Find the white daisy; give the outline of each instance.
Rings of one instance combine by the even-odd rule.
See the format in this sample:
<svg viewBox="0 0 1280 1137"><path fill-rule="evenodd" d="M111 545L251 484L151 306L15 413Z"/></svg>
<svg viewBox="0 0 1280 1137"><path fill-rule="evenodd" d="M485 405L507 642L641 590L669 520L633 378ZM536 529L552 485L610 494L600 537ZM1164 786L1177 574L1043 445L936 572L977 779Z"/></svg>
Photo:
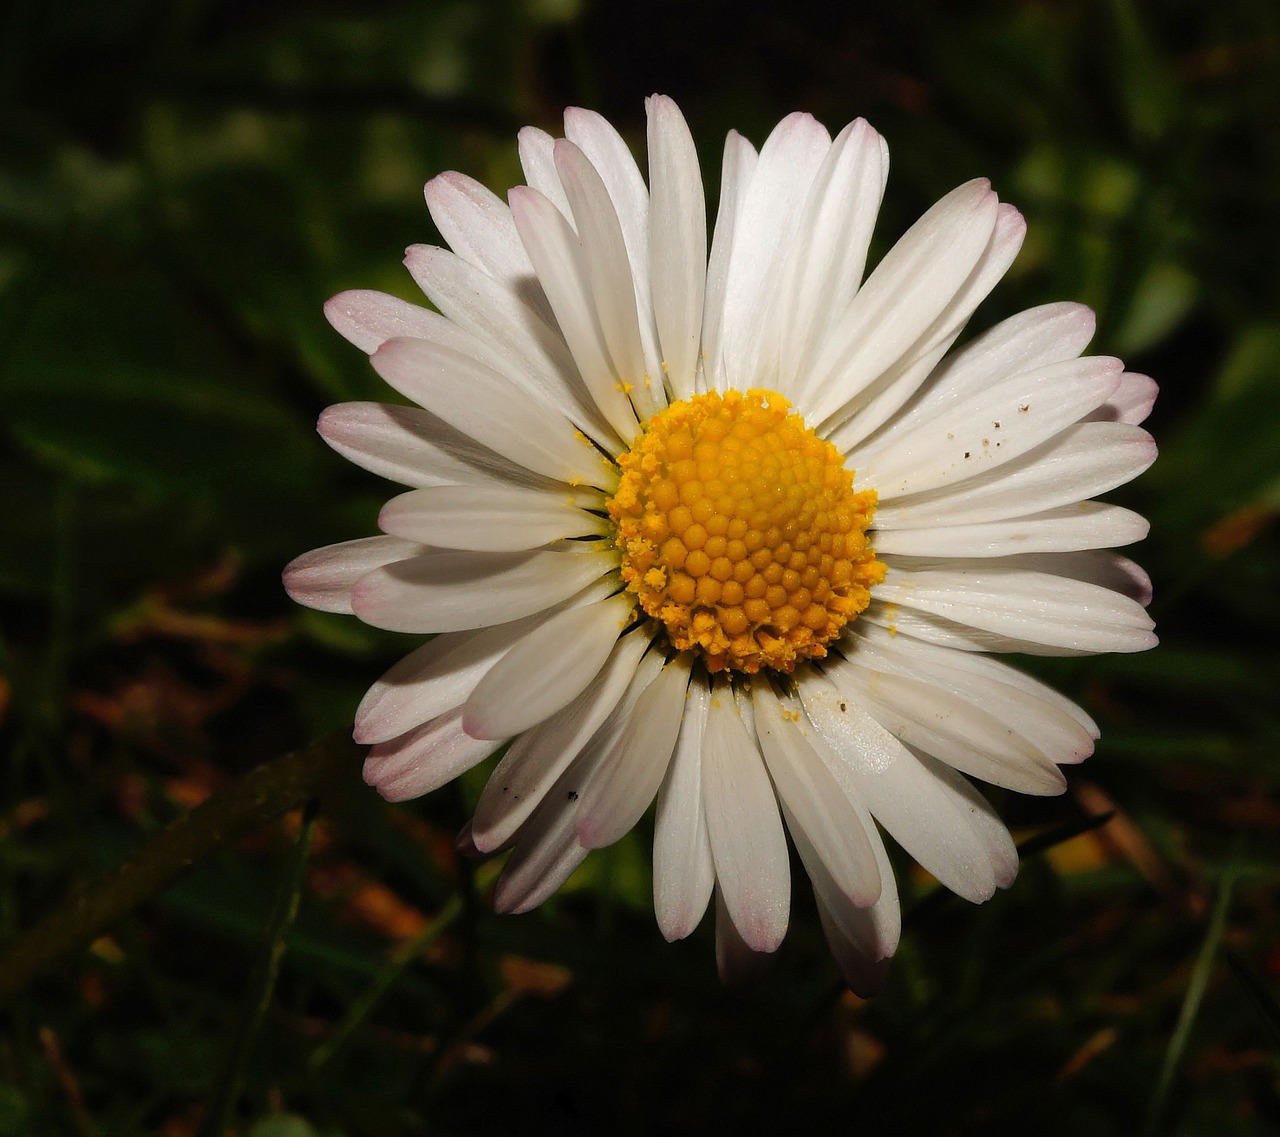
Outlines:
<svg viewBox="0 0 1280 1137"><path fill-rule="evenodd" d="M393 630L436 634L374 684L357 712L355 738L371 745L364 775L390 801L423 795L504 748L462 842L483 853L511 849L495 890L500 911L526 911L553 894L588 854L627 833L655 798L654 896L657 921L669 940L689 935L715 894L720 968L738 973L780 945L790 914L789 833L814 887L824 928L843 974L857 991L873 988L899 939L900 912L882 827L945 886L975 902L1012 883L1017 859L1009 834L968 777L1036 795L1062 791L1060 766L1085 759L1098 732L1087 714L1051 689L985 653L1008 651L1050 655L1142 650L1154 645L1146 574L1110 549L1142 539L1148 525L1132 511L1088 500L1137 476L1156 455L1143 421L1156 387L1112 358L1080 357L1093 332L1093 313L1078 304L1050 304L1010 318L948 356L949 347L1019 251L1025 223L982 179L962 185L933 206L863 279L867 251L889 169L885 142L861 119L834 138L808 114L784 118L758 151L735 132L725 142L720 203L708 256L703 186L690 131L673 101L648 100L648 186L621 136L594 112L567 110L564 139L526 128L518 145L527 182L502 201L469 177L446 172L425 187L430 214L453 250L415 245L405 262L436 312L373 292L344 292L326 306L330 321L414 407L348 402L325 411L319 433L351 461L411 488L385 505L378 536L313 551L288 566L285 585L297 601Z"/></svg>

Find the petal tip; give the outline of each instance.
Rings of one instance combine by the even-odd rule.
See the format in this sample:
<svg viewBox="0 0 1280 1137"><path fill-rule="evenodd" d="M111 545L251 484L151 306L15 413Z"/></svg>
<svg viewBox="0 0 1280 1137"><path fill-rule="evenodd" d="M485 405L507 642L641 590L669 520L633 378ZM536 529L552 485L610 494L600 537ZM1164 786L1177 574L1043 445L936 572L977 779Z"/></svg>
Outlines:
<svg viewBox="0 0 1280 1137"><path fill-rule="evenodd" d="M425 184L424 188L427 192L434 193L445 188L455 188L466 176L457 171L443 171L430 178Z"/></svg>
<svg viewBox="0 0 1280 1137"><path fill-rule="evenodd" d="M600 840L602 834L598 818L593 815L576 818L574 825L574 831L580 844L587 849L601 848L606 843Z"/></svg>
<svg viewBox="0 0 1280 1137"><path fill-rule="evenodd" d="M394 804L419 796L397 785L396 770L389 769L377 747L371 749L365 761L362 771L363 780L387 802Z"/></svg>
<svg viewBox="0 0 1280 1137"><path fill-rule="evenodd" d="M469 706L464 708L462 723L462 732L471 738L482 741L494 741L510 737L514 732L509 730L504 732L501 727L486 719L485 715L480 711Z"/></svg>
<svg viewBox="0 0 1280 1137"><path fill-rule="evenodd" d="M786 919L779 921L768 916L762 916L746 921L746 926L737 929L744 944L754 953L767 955L775 953L781 945L787 932L788 923Z"/></svg>
<svg viewBox="0 0 1280 1137"><path fill-rule="evenodd" d="M314 551L295 557L281 572L282 585L287 595L296 603L309 607L316 607L311 570Z"/></svg>
<svg viewBox="0 0 1280 1137"><path fill-rule="evenodd" d="M1019 862L1015 854L1006 866L995 866L995 886L1002 890L1006 890L1012 886L1018 874ZM990 899L994 894L994 890L982 899Z"/></svg>
<svg viewBox="0 0 1280 1137"><path fill-rule="evenodd" d="M696 929L697 922L685 917L673 919L657 916L657 922L660 932L668 943L673 943L686 938Z"/></svg>
<svg viewBox="0 0 1280 1137"><path fill-rule="evenodd" d="M323 409L317 418L316 425L316 431L326 442L330 441L332 435L336 434L335 423L338 413L336 408L342 404L333 404Z"/></svg>
<svg viewBox="0 0 1280 1137"><path fill-rule="evenodd" d="M481 851L477 846L473 838L472 826L469 822L460 830L455 839L454 848L459 854L470 858L478 858L483 855Z"/></svg>

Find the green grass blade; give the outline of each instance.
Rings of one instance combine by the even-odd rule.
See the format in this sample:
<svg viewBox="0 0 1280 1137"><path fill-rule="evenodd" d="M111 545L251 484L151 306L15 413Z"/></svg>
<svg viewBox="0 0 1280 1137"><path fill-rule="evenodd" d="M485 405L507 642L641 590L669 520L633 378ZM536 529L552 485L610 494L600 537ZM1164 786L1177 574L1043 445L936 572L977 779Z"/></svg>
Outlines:
<svg viewBox="0 0 1280 1137"><path fill-rule="evenodd" d="M460 915L463 909L461 898L455 895L431 922L417 936L401 945L374 978L371 984L352 1004L341 1022L330 1037L313 1051L308 1061L308 1071L314 1075L322 1071L345 1045L355 1031L376 1007L408 966L434 943Z"/></svg>
<svg viewBox="0 0 1280 1137"><path fill-rule="evenodd" d="M1233 858L1222 877L1206 935L1193 968L1175 1028L1170 1038L1158 1081L1150 1103L1144 1135L1154 1137L1162 1131L1170 1093L1205 993L1225 927L1238 869L1237 860Z"/></svg>
<svg viewBox="0 0 1280 1137"><path fill-rule="evenodd" d="M281 962L286 949L286 938L297 912L304 880L304 873L317 807L314 800L306 807L299 835L281 883L280 889L266 932L262 955L250 984L246 1006L210 1108L200 1127L200 1137L221 1137L231 1120L242 1082L272 999Z"/></svg>

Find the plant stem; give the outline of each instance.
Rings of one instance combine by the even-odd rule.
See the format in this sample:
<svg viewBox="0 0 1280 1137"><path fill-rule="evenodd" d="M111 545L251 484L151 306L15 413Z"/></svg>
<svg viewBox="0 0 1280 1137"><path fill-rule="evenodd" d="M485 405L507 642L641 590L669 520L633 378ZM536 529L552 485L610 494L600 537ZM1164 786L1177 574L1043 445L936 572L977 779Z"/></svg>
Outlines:
<svg viewBox="0 0 1280 1137"><path fill-rule="evenodd" d="M8 1002L33 980L53 969L68 955L86 945L137 906L154 897L184 873L243 832L275 818L317 795L330 783L353 769L360 752L344 733L332 735L253 770L224 787L190 813L171 823L113 872L88 887L76 891L24 933L0 957L0 1005Z"/></svg>
<svg viewBox="0 0 1280 1137"><path fill-rule="evenodd" d="M266 931L262 953L248 989L245 1007L211 1106L200 1128L200 1137L221 1137L230 1122L243 1080L269 1008L286 945L286 938L296 915L303 885L305 868L316 812L316 803L313 798L306 807L292 858L286 869Z"/></svg>

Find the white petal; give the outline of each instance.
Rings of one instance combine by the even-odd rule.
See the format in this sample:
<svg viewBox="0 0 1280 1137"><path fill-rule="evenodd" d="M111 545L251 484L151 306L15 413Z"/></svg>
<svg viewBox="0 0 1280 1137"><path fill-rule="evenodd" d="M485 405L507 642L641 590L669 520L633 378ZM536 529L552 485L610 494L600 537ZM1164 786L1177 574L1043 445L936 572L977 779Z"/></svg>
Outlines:
<svg viewBox="0 0 1280 1137"><path fill-rule="evenodd" d="M579 840L587 848L604 847L623 837L636 823L653 800L666 773L681 725L681 715L690 678L689 660L679 657L669 663L641 694L619 738L602 761L599 772L581 792L575 825Z"/></svg>
<svg viewBox="0 0 1280 1137"><path fill-rule="evenodd" d="M1123 365L1106 357L1090 357L1051 365L1000 381L957 406L903 430L886 432L879 444L856 454L860 483L873 486L884 500L952 485L1006 463L1037 447L1101 404L1116 388Z"/></svg>
<svg viewBox="0 0 1280 1137"><path fill-rule="evenodd" d="M1014 260L1025 236L1026 224L1021 214L1011 206L1002 203L998 206L995 226L987 246L967 279L950 302L910 348L871 385L852 400L830 412L832 421L839 421L854 412L839 432L840 445L851 448L884 424L908 402L927 381L978 305L992 291ZM836 399L836 393L831 391L831 402L823 403L814 414L820 414Z"/></svg>
<svg viewBox="0 0 1280 1137"><path fill-rule="evenodd" d="M766 684L758 682L752 686L756 728L761 750L788 820L788 828L794 837L799 831L842 894L861 908L873 904L880 896L881 880L871 845L855 811L837 781L806 740L796 723L796 712L786 707Z"/></svg>
<svg viewBox="0 0 1280 1137"><path fill-rule="evenodd" d="M794 231L813 179L832 145L828 132L810 114L794 113L783 119L766 140L741 203L741 215L736 218L723 299L722 347L727 384L742 390L759 385L760 349L766 314L777 295L777 267L785 236Z"/></svg>
<svg viewBox="0 0 1280 1137"><path fill-rule="evenodd" d="M1055 764L1015 729L973 703L926 680L876 671L869 667L836 660L823 668L838 688L898 739L973 777L1023 793L1041 795L1059 794L1066 788L1065 779Z"/></svg>
<svg viewBox="0 0 1280 1137"><path fill-rule="evenodd" d="M1150 577L1138 564L1120 554L1106 550L1084 550L1075 552L1023 553L1004 557L996 561L984 558L945 557L939 558L890 557L892 566L903 572L914 572L940 570L955 572L1017 571L1053 575L1111 590L1137 601L1144 607L1150 602L1152 589Z"/></svg>
<svg viewBox="0 0 1280 1137"><path fill-rule="evenodd" d="M337 294L325 303L324 312L331 325L353 345L371 356L386 340L401 337L429 337L438 327L439 317L437 313L392 296L371 290L353 290Z"/></svg>
<svg viewBox="0 0 1280 1137"><path fill-rule="evenodd" d="M523 912L541 903L565 881L585 856L586 851L577 838L573 826L580 790L597 776L601 761L634 709L639 694L652 679L661 663L659 653L652 652L635 672L630 686L622 701L557 781L516 836L514 850L506 864L495 891L495 906L499 912Z"/></svg>
<svg viewBox="0 0 1280 1137"><path fill-rule="evenodd" d="M633 409L624 391L623 382L635 382L634 377L616 374L594 308L589 270L575 231L548 199L526 187L514 187L509 196L516 223L578 369L591 396L618 436L628 444L635 438L638 427Z"/></svg>
<svg viewBox="0 0 1280 1137"><path fill-rule="evenodd" d="M1114 421L1135 425L1143 423L1152 410L1158 394L1158 385L1148 376L1127 372L1122 375L1119 388L1106 402L1089 416L1086 421Z"/></svg>
<svg viewBox="0 0 1280 1137"><path fill-rule="evenodd" d="M316 428L327 443L341 455L365 469L399 483L414 486L449 485L493 485L496 479L509 482L546 484L541 479L476 442L421 408L369 402L350 402L330 406L321 414Z"/></svg>
<svg viewBox="0 0 1280 1137"><path fill-rule="evenodd" d="M722 890L716 889L715 947L717 970L722 983L731 986L743 985L758 979L773 957L767 952L757 950L750 945L736 925L725 900Z"/></svg>
<svg viewBox="0 0 1280 1137"><path fill-rule="evenodd" d="M703 184L695 147L688 126L676 105L670 98L656 95L647 100L651 209L650 238L651 288L656 328L665 371L676 399L686 399L694 393L699 354L707 264L706 210Z"/></svg>
<svg viewBox="0 0 1280 1137"><path fill-rule="evenodd" d="M816 174L793 238L783 251L783 260L773 313L779 358L779 390L791 398L802 389L828 331L855 295L864 271L868 249L888 174L888 151L883 139L861 118L850 124L836 137Z"/></svg>
<svg viewBox="0 0 1280 1137"><path fill-rule="evenodd" d="M518 132L518 152L527 185L549 200L566 220L570 215L570 209L555 166L554 157L555 140L550 134L536 127L525 127Z"/></svg>
<svg viewBox="0 0 1280 1137"><path fill-rule="evenodd" d="M618 217L601 177L576 145L566 139L556 143L556 163L571 206L590 290L590 299L615 375L621 379L643 419L657 408L648 392L654 378L647 368L638 320L635 287Z"/></svg>
<svg viewBox="0 0 1280 1137"><path fill-rule="evenodd" d="M1120 423L1083 423L1071 427L1017 459L952 487L882 502L877 507L874 524L889 529L997 521L1045 511L1094 497L1134 478L1151 465L1156 456L1156 446L1150 435L1141 428Z"/></svg>
<svg viewBox="0 0 1280 1137"><path fill-rule="evenodd" d="M1016 852L1007 831L1001 839L975 800L976 795L959 774L910 751L866 713L823 678L811 672L797 676L803 706L814 728L809 740L851 797L865 802L871 813L917 861L951 890L976 903L990 897L998 883L1009 882L1016 871Z"/></svg>
<svg viewBox="0 0 1280 1137"><path fill-rule="evenodd" d="M669 942L688 936L699 924L713 890L715 875L702 796L702 749L710 692L704 680L691 683L686 692L683 715L674 753L659 791L654 833L653 878L655 916L663 934Z"/></svg>
<svg viewBox="0 0 1280 1137"><path fill-rule="evenodd" d="M642 635L634 634L619 640L595 683L582 692L568 706L516 740L496 768L479 799L472 824L472 839L481 851L490 852L506 843L613 711L636 675L637 667L648 643Z"/></svg>
<svg viewBox="0 0 1280 1137"><path fill-rule="evenodd" d="M608 120L596 112L580 107L569 107L564 114L565 138L581 151L598 173L616 210L626 244L629 259L639 268L647 269L649 195L638 167L625 141Z"/></svg>
<svg viewBox="0 0 1280 1137"><path fill-rule="evenodd" d="M383 508L379 516L379 527L388 534L443 548L501 552L533 549L561 539L606 534L608 526L603 519L576 506L573 491L546 491L517 487L444 485L413 490L393 498Z"/></svg>
<svg viewBox="0 0 1280 1137"><path fill-rule="evenodd" d="M459 854L472 860L483 856L475 846L471 838L471 829L470 822L466 822L455 836L454 847Z"/></svg>
<svg viewBox="0 0 1280 1137"><path fill-rule="evenodd" d="M903 635L933 645L963 653L1014 652L1046 656L1076 656L1096 653L1080 649L1054 646L978 628L922 610L903 607L897 604L879 604L874 597L871 606L862 613L859 620L880 627L893 636Z"/></svg>
<svg viewBox="0 0 1280 1137"><path fill-rule="evenodd" d="M508 651L518 637L520 625L533 625L536 616L478 631L458 632L437 636L399 661L368 690L356 712L354 738L360 744L381 743L396 738L424 722L461 705L491 666Z"/></svg>
<svg viewBox="0 0 1280 1137"><path fill-rule="evenodd" d="M496 280L444 249L417 244L407 250L405 262L416 282L445 316L500 353L504 364L501 373L549 406L563 408L570 418L615 452L621 445L583 384L570 351L558 331L540 285L536 295L548 313L545 317L523 298L531 289L516 290Z"/></svg>
<svg viewBox="0 0 1280 1137"><path fill-rule="evenodd" d="M1005 521L894 530L875 530L874 546L878 553L931 557L997 557L1026 552L1059 552L1120 546L1143 540L1149 531L1149 523L1141 515L1121 507L1094 502L1080 502L1029 516Z"/></svg>
<svg viewBox="0 0 1280 1137"><path fill-rule="evenodd" d="M364 765L364 780L389 801L398 802L420 796L440 787L476 765L502 746L502 740L475 740L461 730L461 708L456 708L399 737L371 747Z"/></svg>
<svg viewBox="0 0 1280 1137"><path fill-rule="evenodd" d="M1017 850L1009 830L988 801L968 779L953 769L928 755L916 752L915 757L925 769L951 792L968 823L986 848L991 864L996 886L1002 889L1010 887L1016 878L1019 866Z"/></svg>
<svg viewBox="0 0 1280 1137"><path fill-rule="evenodd" d="M285 591L294 601L318 610L352 615L351 596L352 588L359 579L375 568L417 556L423 551L420 545L395 538L378 536L349 541L327 546L302 554L287 565L282 574Z"/></svg>
<svg viewBox="0 0 1280 1137"><path fill-rule="evenodd" d="M518 290L536 310L546 311L545 299L540 296L533 270L517 234L509 209L501 199L476 180L456 172L446 172L428 181L424 192L430 214L442 236L457 255L509 289Z"/></svg>
<svg viewBox="0 0 1280 1137"><path fill-rule="evenodd" d="M351 609L365 622L394 631L419 632L447 632L494 625L526 616L551 606L576 593L616 565L615 556L568 542L569 547L513 553L481 553L449 550L428 553L364 574L352 589Z"/></svg>
<svg viewBox="0 0 1280 1137"><path fill-rule="evenodd" d="M957 188L938 202L897 242L865 282L831 333L814 367L801 411L813 422L820 422L871 384L909 350L953 302L985 251L997 221L998 203L986 180L976 180Z"/></svg>
<svg viewBox="0 0 1280 1137"><path fill-rule="evenodd" d="M906 569L900 562L891 562L885 581L876 587L876 599L883 603L901 605L1014 639L1085 652L1138 651L1154 646L1153 624L1138 602L1101 585L1077 580L1052 572L1040 572L1002 562L976 560L955 568Z"/></svg>
<svg viewBox="0 0 1280 1137"><path fill-rule="evenodd" d="M812 880L820 918L829 945L844 978L857 995L868 996L880 987L887 973L887 962L896 949L901 933L900 902L891 864L876 825L864 808L854 802L859 819L869 838L882 884L880 898L870 907L857 906L839 890L824 865L801 834L795 838L798 851Z"/></svg>
<svg viewBox="0 0 1280 1137"><path fill-rule="evenodd" d="M947 651L931 645L912 642L917 652L938 653L945 651L947 668L962 677L957 682L956 690L973 698L977 684L982 683L981 698L983 704L1017 724L1019 730L1057 763L1074 763L1082 761L1092 753L1094 740L1100 737L1099 727L1083 709L1055 689L1026 673L986 654ZM1072 720L1082 733L1073 732L1067 719ZM1066 717L1056 719L1052 713L1054 708ZM904 641L896 647L905 648L908 644ZM895 639L880 631L887 639Z"/></svg>
<svg viewBox="0 0 1280 1137"><path fill-rule="evenodd" d="M539 806L522 830L498 880L494 895L494 910L503 914L527 912L544 902L569 878L585 858L587 852L578 841L572 827L572 809L566 798L573 791L565 787L576 778L576 770L569 770Z"/></svg>
<svg viewBox="0 0 1280 1137"><path fill-rule="evenodd" d="M617 593L607 599L561 612L529 634L485 675L467 701L463 727L476 738L509 738L547 719L574 699L600 672L632 616L635 600L627 593Z"/></svg>
<svg viewBox="0 0 1280 1137"><path fill-rule="evenodd" d="M561 604L522 619L474 631L439 634L397 663L368 690L355 714L355 739L361 743L375 743L390 740L444 711L464 704L491 667L555 614L565 609L594 603L609 595L615 586L606 577Z"/></svg>
<svg viewBox="0 0 1280 1137"><path fill-rule="evenodd" d="M1096 724L1083 710L1049 686L1020 671L985 654L955 651L922 642L906 635L894 636L867 621L861 621L841 642L838 649L851 666L923 680L989 712L1056 763L1077 763L1088 757L1099 734ZM842 663L833 662L825 666L833 674Z"/></svg>
<svg viewBox="0 0 1280 1137"><path fill-rule="evenodd" d="M726 138L721 174L719 202L707 272L702 339L704 362L703 388L722 388L726 385L723 361L723 331L724 302L730 258L738 230L743 201L758 162L758 154L752 145L735 131L730 131Z"/></svg>
<svg viewBox="0 0 1280 1137"><path fill-rule="evenodd" d="M517 407L533 401L538 422L557 424L556 435L568 437L573 427L560 417L566 413L567 396L549 383L541 387L528 380L521 366L506 356L491 336L479 336L443 315L374 293L346 293L334 299L345 302L356 296L361 317L372 322L368 343L377 342L378 348L372 361L376 369L395 387L475 439L492 441L490 435L460 426L456 415L445 414L432 400L448 399L449 391L431 373L396 361L405 342L416 344L419 355L435 351L448 367L450 360L462 359L456 366L468 374L488 376L487 387L500 377L499 388L519 397ZM383 309L395 304L404 314L404 319L395 319ZM601 482L598 458L592 453L593 481ZM512 447L508 444L495 449L508 455ZM388 360L392 360L393 371L384 370ZM576 453L573 461L581 462L582 454Z"/></svg>
<svg viewBox="0 0 1280 1137"><path fill-rule="evenodd" d="M458 352L503 375L518 386L527 386L522 376L512 378L505 358L488 337L478 336L440 313L376 292L346 292L332 298L326 306L326 313L336 328L349 338L359 336L363 345L371 354L391 340L400 339L425 340L444 348ZM348 321L354 322L351 328L344 327ZM452 255L442 250L442 256Z"/></svg>
<svg viewBox="0 0 1280 1137"><path fill-rule="evenodd" d="M1032 308L1005 319L971 341L937 366L908 412L892 428L895 432L934 417L941 412L960 405L1001 380L1078 357L1092 338L1096 323L1093 311L1076 303L1055 303Z"/></svg>
<svg viewBox="0 0 1280 1137"><path fill-rule="evenodd" d="M638 167L626 143L616 129L599 113L571 106L564 112L565 137L582 152L600 176L616 212L625 244L627 262L631 268L647 372L657 380L661 363L653 320L653 299L650 292L649 240L650 210L649 192ZM662 404L654 403L655 410Z"/></svg>
<svg viewBox="0 0 1280 1137"><path fill-rule="evenodd" d="M1004 564L1015 564L1031 570L1064 575L1073 579L1118 592L1146 608L1152 600L1152 582L1148 573L1132 560L1119 554L1104 550L1094 550L1060 554L1028 554L1005 559Z"/></svg>
<svg viewBox="0 0 1280 1137"><path fill-rule="evenodd" d="M571 484L612 485L600 453L575 429L562 411L552 410L506 380L501 373L466 352L422 339L392 339L381 346L371 359L376 370L391 386L473 439L533 471Z"/></svg>
<svg viewBox="0 0 1280 1137"><path fill-rule="evenodd" d="M754 951L774 952L784 937L789 918L790 876L786 841L776 801L759 750L746 731L727 686L712 692L703 742L702 785L709 838L718 882L727 909L744 942Z"/></svg>

